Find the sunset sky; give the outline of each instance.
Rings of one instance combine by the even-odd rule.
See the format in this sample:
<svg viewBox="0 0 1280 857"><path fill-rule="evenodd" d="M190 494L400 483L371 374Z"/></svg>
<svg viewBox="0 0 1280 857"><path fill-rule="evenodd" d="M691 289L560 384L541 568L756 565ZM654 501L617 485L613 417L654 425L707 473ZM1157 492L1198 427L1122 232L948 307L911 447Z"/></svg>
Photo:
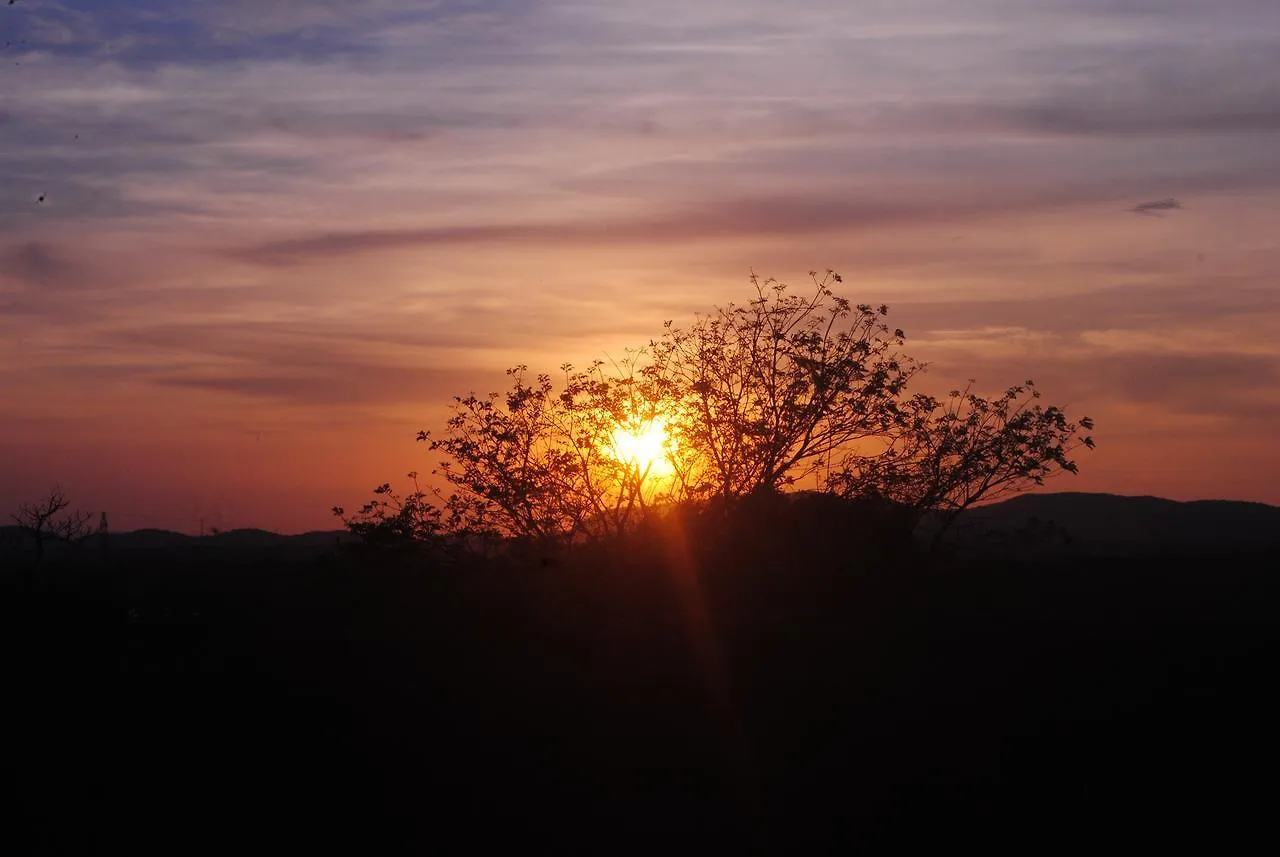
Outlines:
<svg viewBox="0 0 1280 857"><path fill-rule="evenodd" d="M108 512L112 529L258 526L287 532L334 527L331 505L358 506L374 485L433 465L415 433L439 425L451 394L503 388L509 364L548 370L644 344L663 324L747 295L750 270L802 286L809 268L836 268L853 300L888 304L912 355L932 365L917 387L939 393L972 376L986 392L1033 377L1048 401L1096 418L1098 447L1052 489L1280 502L1280 3L1275 0L679 0L362 0L21 0L0 8L0 514L60 483L81 509ZM1181 209L1133 209L1172 197Z"/></svg>

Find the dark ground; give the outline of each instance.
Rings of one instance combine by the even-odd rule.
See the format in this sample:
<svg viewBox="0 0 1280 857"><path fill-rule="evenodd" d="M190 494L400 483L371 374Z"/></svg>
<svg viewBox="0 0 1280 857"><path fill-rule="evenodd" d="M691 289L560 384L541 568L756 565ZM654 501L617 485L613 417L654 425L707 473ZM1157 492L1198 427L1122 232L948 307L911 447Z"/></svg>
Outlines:
<svg viewBox="0 0 1280 857"><path fill-rule="evenodd" d="M6 766L18 836L48 848L335 845L367 850L439 844L460 833L465 851L498 837L534 850L602 851L692 845L770 853L922 838L960 843L1146 843L1198 831L1216 840L1264 827L1277 767L1279 565L1268 555L1023 561L974 558L937 565L874 558L836 538L802 543L758 532L713 545L657 536L547 564L437 567L420 561L384 561L350 551L297 558L249 551L156 553L41 567L34 593L23 593L16 568L0 575L7 717Z"/></svg>

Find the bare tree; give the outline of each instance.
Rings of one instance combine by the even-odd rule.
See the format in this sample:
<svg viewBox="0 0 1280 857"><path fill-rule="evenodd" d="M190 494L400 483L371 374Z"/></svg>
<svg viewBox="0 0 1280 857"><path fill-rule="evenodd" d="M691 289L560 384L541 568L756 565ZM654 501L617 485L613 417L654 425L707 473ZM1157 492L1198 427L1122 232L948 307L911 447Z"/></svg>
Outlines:
<svg viewBox="0 0 1280 857"><path fill-rule="evenodd" d="M69 510L70 502L61 487L55 486L48 494L36 501L21 504L16 513L11 516L24 538L30 536L34 542L36 554L34 562L38 565L43 561L46 543L53 541L77 543L94 533L89 524L92 517L90 513L77 510Z"/></svg>

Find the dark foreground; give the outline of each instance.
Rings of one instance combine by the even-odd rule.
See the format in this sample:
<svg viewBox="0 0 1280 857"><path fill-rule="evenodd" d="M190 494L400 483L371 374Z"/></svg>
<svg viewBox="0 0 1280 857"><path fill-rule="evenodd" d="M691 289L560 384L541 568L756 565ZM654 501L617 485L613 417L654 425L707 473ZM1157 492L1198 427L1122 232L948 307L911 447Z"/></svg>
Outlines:
<svg viewBox="0 0 1280 857"><path fill-rule="evenodd" d="M16 792L9 836L52 848L334 845L365 850L443 845L459 835L465 852L498 838L535 850L599 851L703 846L772 852L925 837L957 844L1012 839L1034 849L1065 842L1149 842L1201 831L1221 842L1264 825L1277 766L1278 564L1266 556L1106 560L957 560L939 567L867 556L839 540L797 547L758 533L710 547L669 535L553 562L465 567L333 553L304 558L233 552L117 557L41 569L34 594L9 569L3 591L7 779Z"/></svg>

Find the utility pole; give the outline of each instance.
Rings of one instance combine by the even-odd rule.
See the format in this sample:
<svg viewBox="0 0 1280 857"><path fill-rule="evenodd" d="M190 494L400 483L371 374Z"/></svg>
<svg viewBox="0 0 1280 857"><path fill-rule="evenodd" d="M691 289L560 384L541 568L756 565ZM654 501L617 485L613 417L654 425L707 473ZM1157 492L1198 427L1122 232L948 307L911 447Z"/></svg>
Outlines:
<svg viewBox="0 0 1280 857"><path fill-rule="evenodd" d="M97 538L102 559L106 560L108 556L108 544L109 534L107 514L104 510L100 516L100 520L97 532Z"/></svg>

